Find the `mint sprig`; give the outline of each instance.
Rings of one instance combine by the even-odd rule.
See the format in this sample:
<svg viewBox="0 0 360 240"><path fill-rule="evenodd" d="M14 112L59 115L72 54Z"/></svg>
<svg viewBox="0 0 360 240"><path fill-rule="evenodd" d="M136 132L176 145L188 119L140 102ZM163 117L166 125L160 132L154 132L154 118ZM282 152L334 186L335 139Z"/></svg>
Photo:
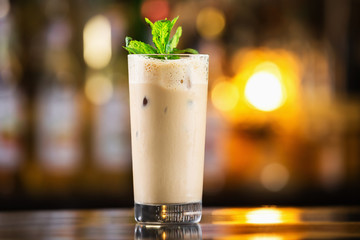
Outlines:
<svg viewBox="0 0 360 240"><path fill-rule="evenodd" d="M182 53L199 54L195 49L188 48L181 50L176 48L179 42L180 38L182 34L182 27L180 26L177 28L175 34L170 39L170 35L173 28L179 17L177 17L170 21L166 19L157 21L153 23L147 18L144 20L150 25L152 32L152 40L155 47L140 41L134 40L130 37L126 37L125 40L126 46L123 47L131 54L184 54Z"/></svg>
<svg viewBox="0 0 360 240"><path fill-rule="evenodd" d="M132 40L132 38L130 37L126 37L125 42L126 40L126 45L125 49L129 51L130 54L141 54L145 52L151 54L156 54L157 52L157 50L152 46L148 44L144 43L140 41Z"/></svg>

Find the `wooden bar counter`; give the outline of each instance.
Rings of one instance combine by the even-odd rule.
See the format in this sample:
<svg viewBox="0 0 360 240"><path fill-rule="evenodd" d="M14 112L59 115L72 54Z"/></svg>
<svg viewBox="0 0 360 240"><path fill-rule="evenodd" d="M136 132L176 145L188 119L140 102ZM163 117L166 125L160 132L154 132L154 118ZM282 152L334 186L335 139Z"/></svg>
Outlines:
<svg viewBox="0 0 360 240"><path fill-rule="evenodd" d="M84 210L69 210L6 212L0 212L0 239L54 239L58 240L79 239L180 239L242 239L261 240L304 239L360 239L360 207L316 207L308 208L263 206L251 208L204 208L202 221L198 224L182 225L145 225L135 223L132 209Z"/></svg>

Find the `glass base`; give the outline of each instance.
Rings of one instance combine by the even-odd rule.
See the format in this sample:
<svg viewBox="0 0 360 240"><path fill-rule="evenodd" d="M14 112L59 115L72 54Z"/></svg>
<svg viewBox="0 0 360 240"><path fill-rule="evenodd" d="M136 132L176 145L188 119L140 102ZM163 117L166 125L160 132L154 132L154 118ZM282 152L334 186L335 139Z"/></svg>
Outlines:
<svg viewBox="0 0 360 240"><path fill-rule="evenodd" d="M174 224L165 224L154 226L156 225L147 225L137 224L135 228L135 240L146 239L177 239L198 240L202 239L202 233L201 228L199 224L180 224L182 225Z"/></svg>
<svg viewBox="0 0 360 240"><path fill-rule="evenodd" d="M152 205L145 204L141 204L135 203L135 221L142 223L149 223L158 224L165 223L163 224L170 223L196 223L200 222L202 214L202 205L201 201L196 203L178 204L150 204Z"/></svg>

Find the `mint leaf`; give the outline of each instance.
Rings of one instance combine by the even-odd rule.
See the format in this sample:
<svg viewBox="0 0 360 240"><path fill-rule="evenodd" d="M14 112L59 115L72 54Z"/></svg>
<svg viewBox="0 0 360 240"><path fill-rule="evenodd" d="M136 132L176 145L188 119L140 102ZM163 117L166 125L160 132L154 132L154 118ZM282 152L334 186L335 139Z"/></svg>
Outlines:
<svg viewBox="0 0 360 240"><path fill-rule="evenodd" d="M145 20L150 26L152 30L154 25L148 18L147 18L145 18Z"/></svg>
<svg viewBox="0 0 360 240"><path fill-rule="evenodd" d="M162 20L155 22L152 29L153 41L154 44L158 50L160 54L166 54L166 46L169 40L171 30L172 26L171 22L167 20Z"/></svg>
<svg viewBox="0 0 360 240"><path fill-rule="evenodd" d="M155 48L148 44L144 43L140 41L133 40L132 41L130 37L126 37L126 47L123 47L131 53L134 54L156 54L157 52L157 50Z"/></svg>
<svg viewBox="0 0 360 240"><path fill-rule="evenodd" d="M130 37L126 36L125 41L126 47L128 47L130 43L130 41L133 39Z"/></svg>
<svg viewBox="0 0 360 240"><path fill-rule="evenodd" d="M173 51L176 47L182 34L182 28L180 27L178 27L175 34L174 35L169 42L169 44L168 44L166 49L168 53L173 53Z"/></svg>
<svg viewBox="0 0 360 240"><path fill-rule="evenodd" d="M174 49L173 53L176 54L190 53L191 54L198 54L198 51L194 49L188 48L187 48L183 50L175 49Z"/></svg>
<svg viewBox="0 0 360 240"><path fill-rule="evenodd" d="M172 20L171 23L171 27L170 31L171 31L173 27L176 23L179 17L178 15L177 17Z"/></svg>
<svg viewBox="0 0 360 240"><path fill-rule="evenodd" d="M123 46L123 48L127 50L130 54L141 54L141 52L136 49L132 48L126 47Z"/></svg>
<svg viewBox="0 0 360 240"><path fill-rule="evenodd" d="M157 21L154 23L147 18L145 20L151 28L153 37L152 40L155 46L155 47L152 46L143 42L134 40L130 37L126 37L125 41L126 45L124 48L131 54L179 54L184 53L199 54L196 50L188 48L183 50L180 50L176 48L179 42L179 40L182 34L182 27L178 27L173 37L170 39L171 32L179 17L177 17L170 21L166 19ZM178 59L174 56L170 57L160 57L166 59Z"/></svg>

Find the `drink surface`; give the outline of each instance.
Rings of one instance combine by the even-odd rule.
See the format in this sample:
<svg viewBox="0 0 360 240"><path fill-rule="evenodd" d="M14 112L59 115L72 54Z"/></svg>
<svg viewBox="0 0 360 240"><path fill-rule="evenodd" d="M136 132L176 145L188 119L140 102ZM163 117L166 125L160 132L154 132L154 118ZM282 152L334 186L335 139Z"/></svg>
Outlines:
<svg viewBox="0 0 360 240"><path fill-rule="evenodd" d="M133 166L135 203L144 204L155 204L200 202L202 197L204 158L205 134L207 94L208 64L207 56L190 57L173 60L162 60L150 58L139 55L129 55L129 74L132 142Z"/></svg>

